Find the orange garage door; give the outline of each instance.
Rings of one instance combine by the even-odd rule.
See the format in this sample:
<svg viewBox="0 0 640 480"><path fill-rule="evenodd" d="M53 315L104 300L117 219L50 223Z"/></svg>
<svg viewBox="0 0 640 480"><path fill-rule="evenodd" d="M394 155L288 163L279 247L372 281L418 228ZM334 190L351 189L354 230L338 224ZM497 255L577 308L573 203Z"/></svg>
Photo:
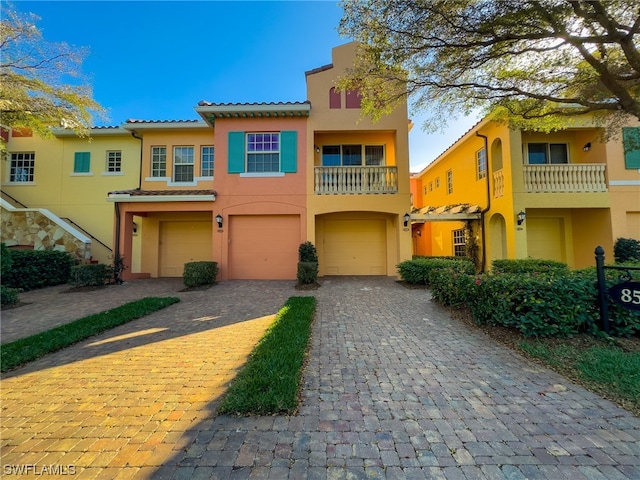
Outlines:
<svg viewBox="0 0 640 480"><path fill-rule="evenodd" d="M324 220L324 250L325 274L330 275L386 275L386 224L384 219L340 219L340 220Z"/></svg>
<svg viewBox="0 0 640 480"><path fill-rule="evenodd" d="M229 217L229 279L295 279L297 274L298 250L301 242L300 231L300 217L296 215L238 215Z"/></svg>
<svg viewBox="0 0 640 480"><path fill-rule="evenodd" d="M179 277L183 275L185 263L193 261L212 261L212 223L204 221L187 221L181 222L165 221L160 223L159 273L159 277Z"/></svg>

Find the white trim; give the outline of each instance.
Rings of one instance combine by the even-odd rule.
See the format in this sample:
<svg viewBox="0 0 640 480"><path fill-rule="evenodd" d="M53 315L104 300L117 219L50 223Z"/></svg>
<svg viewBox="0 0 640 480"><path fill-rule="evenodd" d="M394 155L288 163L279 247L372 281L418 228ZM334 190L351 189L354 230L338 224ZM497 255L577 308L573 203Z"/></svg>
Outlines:
<svg viewBox="0 0 640 480"><path fill-rule="evenodd" d="M610 180L609 183L610 186L640 186L640 180Z"/></svg>
<svg viewBox="0 0 640 480"><path fill-rule="evenodd" d="M284 177L286 173L280 172L243 172L245 173L240 173L240 177L252 178L271 177Z"/></svg>
<svg viewBox="0 0 640 480"><path fill-rule="evenodd" d="M171 177L145 177L145 181L152 182L169 182L171 181Z"/></svg>
<svg viewBox="0 0 640 480"><path fill-rule="evenodd" d="M35 186L38 184L34 181L30 182L2 182L2 186L12 186L10 187L19 186Z"/></svg>
<svg viewBox="0 0 640 480"><path fill-rule="evenodd" d="M205 201L215 201L215 195L164 195L154 196L150 195L132 196L129 194L110 194L106 200L110 202L125 202L132 203L136 202L140 203L171 202Z"/></svg>
<svg viewBox="0 0 640 480"><path fill-rule="evenodd" d="M116 172L102 172L101 175L104 176L123 176L124 174L124 172L120 171Z"/></svg>
<svg viewBox="0 0 640 480"><path fill-rule="evenodd" d="M72 172L71 171L70 176L75 177L90 177L94 175L93 172Z"/></svg>

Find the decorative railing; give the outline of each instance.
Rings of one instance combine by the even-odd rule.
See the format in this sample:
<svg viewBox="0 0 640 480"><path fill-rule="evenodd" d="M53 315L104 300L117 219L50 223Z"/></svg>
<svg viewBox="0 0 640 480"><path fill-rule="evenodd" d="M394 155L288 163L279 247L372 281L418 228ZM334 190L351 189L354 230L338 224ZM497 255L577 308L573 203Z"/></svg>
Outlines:
<svg viewBox="0 0 640 480"><path fill-rule="evenodd" d="M525 191L530 193L547 192L606 192L607 188L605 176L605 164L552 164L548 165L523 165Z"/></svg>
<svg viewBox="0 0 640 480"><path fill-rule="evenodd" d="M366 194L397 193L398 189L398 175L396 166L334 166L330 167L314 167L314 190L316 194Z"/></svg>
<svg viewBox="0 0 640 480"><path fill-rule="evenodd" d="M493 197L498 198L504 196L504 184L505 186L503 170L501 169L493 173Z"/></svg>

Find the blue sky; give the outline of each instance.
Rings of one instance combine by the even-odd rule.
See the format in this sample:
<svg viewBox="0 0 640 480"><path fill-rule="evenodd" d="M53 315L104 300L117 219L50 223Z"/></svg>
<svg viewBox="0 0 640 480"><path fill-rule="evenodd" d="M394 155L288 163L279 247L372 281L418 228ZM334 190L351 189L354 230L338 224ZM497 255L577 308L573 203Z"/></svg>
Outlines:
<svg viewBox="0 0 640 480"><path fill-rule="evenodd" d="M94 98L109 111L109 125L118 125L130 118L149 120L171 120L198 119L193 107L201 100L219 103L306 101L305 71L331 63L331 48L351 40L338 34L337 29L343 11L335 1L114 1L41 1L13 0L13 5L18 11L34 13L41 18L37 25L45 40L89 48L89 53L83 64L83 72L92 82ZM410 134L410 159L412 171L417 171L433 160L474 124L474 119L460 119L451 123L444 133L428 134L422 131L420 115L412 112L410 116L416 125Z"/></svg>

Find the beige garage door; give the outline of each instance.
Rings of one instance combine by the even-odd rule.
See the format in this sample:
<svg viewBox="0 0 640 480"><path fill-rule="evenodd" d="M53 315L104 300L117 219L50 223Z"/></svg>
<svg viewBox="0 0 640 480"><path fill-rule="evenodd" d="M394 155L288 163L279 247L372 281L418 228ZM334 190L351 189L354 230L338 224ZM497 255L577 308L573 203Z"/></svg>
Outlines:
<svg viewBox="0 0 640 480"><path fill-rule="evenodd" d="M324 243L323 247L325 264L324 271L327 275L386 275L386 222L382 219L341 219L339 220L325 220L323 227Z"/></svg>
<svg viewBox="0 0 640 480"><path fill-rule="evenodd" d="M564 233L564 220L561 218L527 218L527 248L529 257L539 259L553 260L562 262L566 262L565 236Z"/></svg>
<svg viewBox="0 0 640 480"><path fill-rule="evenodd" d="M212 223L203 221L189 221L181 222L160 222L159 277L179 277L183 275L185 263L193 261L212 261Z"/></svg>
<svg viewBox="0 0 640 480"><path fill-rule="evenodd" d="M229 217L229 268L228 279L295 279L297 275L298 250L301 242L300 231L300 217L296 215L241 215Z"/></svg>

